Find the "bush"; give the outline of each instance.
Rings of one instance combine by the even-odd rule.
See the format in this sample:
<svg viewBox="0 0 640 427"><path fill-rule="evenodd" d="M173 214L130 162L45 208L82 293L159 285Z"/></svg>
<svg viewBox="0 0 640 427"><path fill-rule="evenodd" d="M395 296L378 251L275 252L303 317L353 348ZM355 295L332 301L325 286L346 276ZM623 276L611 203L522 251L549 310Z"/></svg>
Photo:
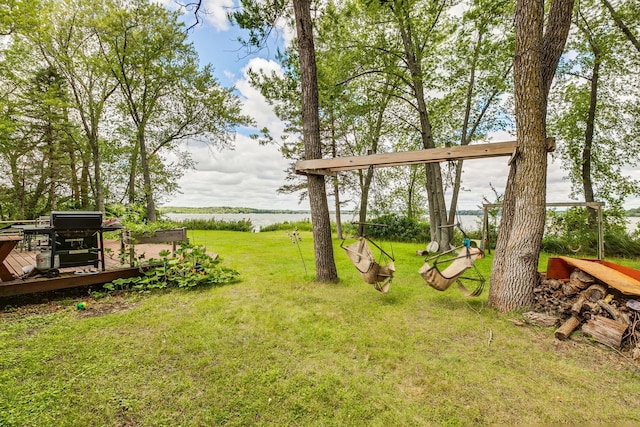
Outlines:
<svg viewBox="0 0 640 427"><path fill-rule="evenodd" d="M311 221L307 219L308 220L292 222L286 221L280 223L272 224L261 228L259 232L282 231L298 230L301 231L312 231L312 225Z"/></svg>
<svg viewBox="0 0 640 427"><path fill-rule="evenodd" d="M219 266L220 260L214 259L206 253L203 247L192 247L185 245L176 251L176 257L169 257L170 251L163 251L161 260L150 260L149 264L154 265L141 276L129 278L117 279L102 286L109 291L132 289L139 291L148 291L156 289L175 288L191 288L206 285L217 285L235 282L239 276L238 272L232 269Z"/></svg>
<svg viewBox="0 0 640 427"><path fill-rule="evenodd" d="M228 231L251 232L253 231L254 227L251 220L245 220L245 219L234 221L217 220L213 218L211 219L187 219L181 222L181 226L191 230L217 230Z"/></svg>
<svg viewBox="0 0 640 427"><path fill-rule="evenodd" d="M387 214L371 219L370 223L382 225L380 226L366 226L366 236L376 239L401 242L417 243L418 242L426 242L430 240L430 230L428 224L409 217L401 216L397 214Z"/></svg>
<svg viewBox="0 0 640 427"><path fill-rule="evenodd" d="M590 222L588 209L572 208L564 212L548 211L547 228L542 243L542 251L550 253L572 255L579 254L587 256L597 256L598 248L598 230ZM604 221L604 251L606 256L625 257L640 257L640 243L627 232L623 223L617 215L607 216L605 212Z"/></svg>

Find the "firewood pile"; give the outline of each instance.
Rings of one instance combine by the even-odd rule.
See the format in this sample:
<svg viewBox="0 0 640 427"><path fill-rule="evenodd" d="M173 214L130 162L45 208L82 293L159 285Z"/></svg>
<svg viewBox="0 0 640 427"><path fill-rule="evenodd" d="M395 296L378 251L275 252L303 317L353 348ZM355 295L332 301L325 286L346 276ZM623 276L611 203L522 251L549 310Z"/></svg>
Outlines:
<svg viewBox="0 0 640 427"><path fill-rule="evenodd" d="M548 327L556 327L555 337L560 340L566 340L579 327L584 335L596 341L629 354L635 360L640 359L640 301L623 294L577 268L570 274L570 280L544 279L534 288L535 301L534 310L523 314L526 320L532 323Z"/></svg>

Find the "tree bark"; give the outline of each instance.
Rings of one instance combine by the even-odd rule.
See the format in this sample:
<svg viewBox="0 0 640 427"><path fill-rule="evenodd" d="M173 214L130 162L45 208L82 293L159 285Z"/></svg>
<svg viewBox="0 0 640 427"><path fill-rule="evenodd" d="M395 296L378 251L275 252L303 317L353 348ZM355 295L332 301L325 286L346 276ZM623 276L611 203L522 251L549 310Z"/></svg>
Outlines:
<svg viewBox="0 0 640 427"><path fill-rule="evenodd" d="M322 157L322 143L320 138L318 108L318 95L315 54L310 7L310 0L293 0L296 25L301 77L303 138L306 159L318 159ZM334 257L331 233L330 219L326 194L325 179L323 175L307 175L308 186L314 241L314 248L316 267L316 280L324 282L336 282L338 278Z"/></svg>
<svg viewBox="0 0 640 427"><path fill-rule="evenodd" d="M594 196L593 184L591 175L592 173L592 153L598 93L599 74L601 61L600 49L589 34L589 42L593 55L593 67L590 85L590 99L585 132L585 141L582 154L582 169L581 169L585 202L594 202ZM589 223L592 228L595 228L597 223L597 214L595 209L588 208L589 218Z"/></svg>
<svg viewBox="0 0 640 427"><path fill-rule="evenodd" d="M547 154L546 131L546 112L548 95L556 68L565 43L571 21L572 0L554 0L550 8L547 30L543 38L544 16L544 0L518 0L516 14L516 51L514 61L515 107L518 145L516 155L512 160L504 198L502 219L494 258L488 304L504 312L533 304L533 289L539 278L537 270L538 260L545 221Z"/></svg>
<svg viewBox="0 0 640 427"><path fill-rule="evenodd" d="M517 137L518 141L517 156L512 164L505 200L513 201L509 208L509 227L505 227L504 213L494 261L489 299L491 305L503 312L533 304L533 289L537 275L537 262L544 224L546 181L546 148L543 110L543 85L541 69L542 59L541 53L544 7L544 0L520 0L518 4L516 15L516 51L514 61L515 104Z"/></svg>
<svg viewBox="0 0 640 427"><path fill-rule="evenodd" d="M420 124L422 146L425 149L435 148L431 124L425 98L420 52L413 39L413 32L408 15L402 5L398 5L397 13L399 18L399 27L403 45L405 58L411 77L411 82ZM428 199L429 215L431 238L439 243L439 247L443 250L448 250L452 233L451 227L441 227L447 225L447 210L444 195L442 175L439 163L429 163L425 165L426 187Z"/></svg>

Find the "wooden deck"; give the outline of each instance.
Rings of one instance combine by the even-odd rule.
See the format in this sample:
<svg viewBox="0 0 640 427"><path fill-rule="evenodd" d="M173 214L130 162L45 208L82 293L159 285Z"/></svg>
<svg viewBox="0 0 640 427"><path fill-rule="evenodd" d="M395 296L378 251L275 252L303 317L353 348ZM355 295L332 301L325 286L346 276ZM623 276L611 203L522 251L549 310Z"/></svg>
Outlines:
<svg viewBox="0 0 640 427"><path fill-rule="evenodd" d="M0 298L5 297L69 288L87 286L109 282L119 278L132 277L141 274L139 268L129 266L129 256L126 257L126 263L122 264L119 257L121 245L119 240L105 240L105 271L99 266L97 273L86 274L82 271L92 266L60 268L60 277L49 278L42 274L22 279L23 267L36 264L36 256L40 251L21 251L17 248L12 251L4 262L5 265L17 280L7 281L0 281ZM144 254L144 259L160 258L159 253L163 250L172 250L172 244L141 244L135 246L135 255Z"/></svg>

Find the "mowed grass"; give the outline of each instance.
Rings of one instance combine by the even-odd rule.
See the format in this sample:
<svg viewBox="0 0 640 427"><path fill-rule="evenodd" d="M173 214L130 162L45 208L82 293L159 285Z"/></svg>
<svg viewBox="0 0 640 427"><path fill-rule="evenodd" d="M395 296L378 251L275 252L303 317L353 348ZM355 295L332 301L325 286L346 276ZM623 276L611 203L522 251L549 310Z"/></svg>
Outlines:
<svg viewBox="0 0 640 427"><path fill-rule="evenodd" d="M31 426L90 426L333 425L346 426L525 424L632 424L640 422L640 376L637 366L609 349L588 341L578 331L566 343L555 340L552 329L518 326L519 313L501 314L487 307L487 291L477 299L464 298L455 287L440 293L426 286L417 272L424 259L415 255L416 245L393 243L397 272L388 295L379 293L363 281L334 240L335 255L341 281L336 284L314 283L313 245L310 233L301 233L302 262L298 248L284 232L254 233L189 231L189 238L221 256L225 265L241 271L240 283L196 290L114 296L96 300L85 298L89 309L78 312L75 300L52 302L48 311L24 308L0 314L0 425ZM491 256L478 262L488 276Z"/></svg>

